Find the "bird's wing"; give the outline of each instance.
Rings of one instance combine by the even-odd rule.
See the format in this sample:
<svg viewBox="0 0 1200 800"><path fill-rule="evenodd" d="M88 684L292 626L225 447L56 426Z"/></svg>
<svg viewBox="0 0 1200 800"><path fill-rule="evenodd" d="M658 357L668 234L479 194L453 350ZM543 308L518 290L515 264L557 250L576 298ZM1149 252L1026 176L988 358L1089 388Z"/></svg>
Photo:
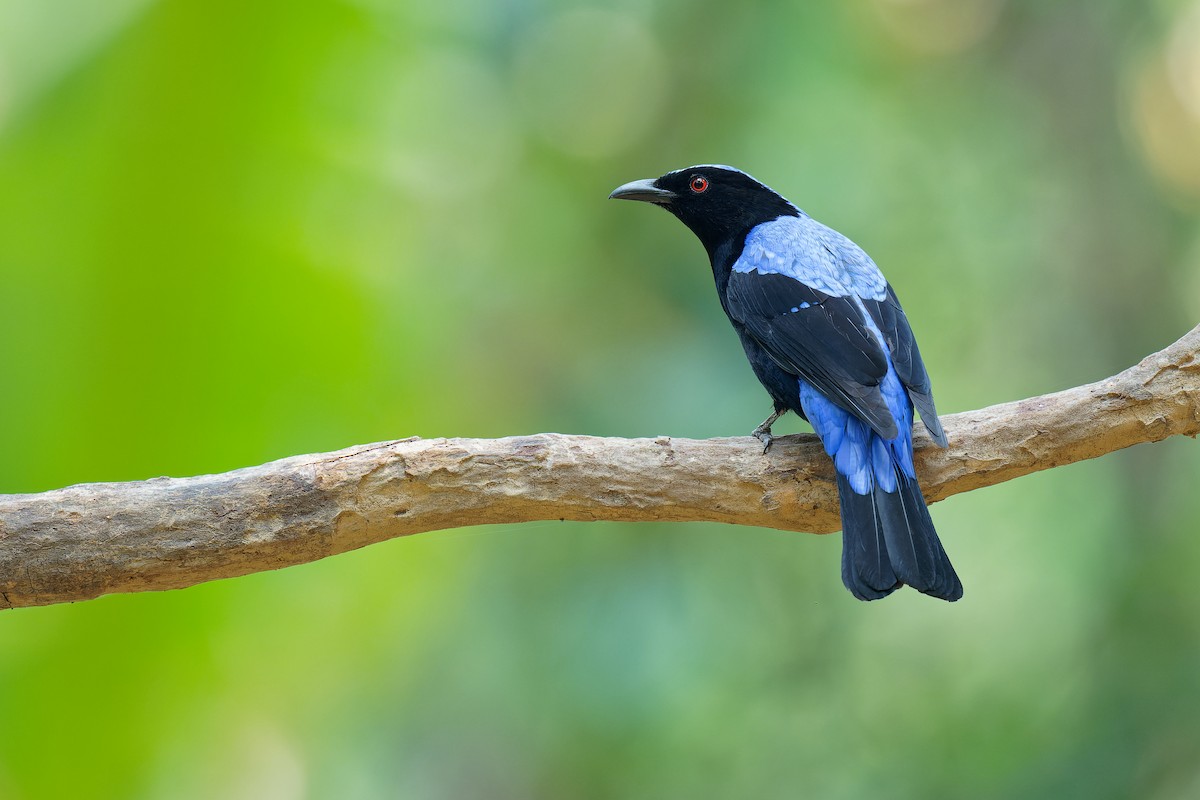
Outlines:
<svg viewBox="0 0 1200 800"><path fill-rule="evenodd" d="M934 407L929 379L907 320L891 287L867 254L846 237L808 217L782 217L756 227L747 235L743 251L732 268L727 297L730 315L743 324L780 365L801 376L835 403L860 417L887 439L895 435L895 420L878 388L890 362L937 443L945 445L945 437Z"/></svg>
<svg viewBox="0 0 1200 800"><path fill-rule="evenodd" d="M882 395L879 384L887 371L887 359L878 340L867 327L866 313L849 298L829 295L787 275L733 272L728 283L727 302L729 312L783 369L802 378L833 402L861 419L887 439L897 436L897 424Z"/></svg>
<svg viewBox="0 0 1200 800"><path fill-rule="evenodd" d="M732 268L726 294L729 313L785 369L801 377L833 402L862 419L886 439L897 435L897 423L879 388L889 366L883 342L862 302L863 298L886 298L886 282L871 260L848 239L806 217L783 217L755 227L747 236L742 253Z"/></svg>
<svg viewBox="0 0 1200 800"><path fill-rule="evenodd" d="M935 442L942 447L947 447L947 438L938 417L932 394L931 383L907 318L890 284L883 300L864 300L863 304L887 342L895 370Z"/></svg>

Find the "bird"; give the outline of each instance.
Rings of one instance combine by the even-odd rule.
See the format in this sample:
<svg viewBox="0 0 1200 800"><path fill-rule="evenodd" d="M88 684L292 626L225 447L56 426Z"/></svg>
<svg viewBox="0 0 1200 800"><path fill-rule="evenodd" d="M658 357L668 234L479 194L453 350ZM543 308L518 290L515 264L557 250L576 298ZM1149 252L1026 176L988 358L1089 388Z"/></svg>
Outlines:
<svg viewBox="0 0 1200 800"><path fill-rule="evenodd" d="M861 601L877 600L906 585L928 595L952 602L962 598L963 586L937 534L916 478L913 455L914 408L937 446L947 447L947 439L936 410L929 377L907 318L893 289L871 258L852 240L814 219L771 188L742 171L725 165L703 164L669 172L659 177L626 183L613 190L609 198L648 202L668 210L693 232L707 251L721 305L740 339L751 368L773 401L773 413L751 433L769 451L773 423L790 410L808 421L834 464L843 532L842 579L847 589Z"/></svg>

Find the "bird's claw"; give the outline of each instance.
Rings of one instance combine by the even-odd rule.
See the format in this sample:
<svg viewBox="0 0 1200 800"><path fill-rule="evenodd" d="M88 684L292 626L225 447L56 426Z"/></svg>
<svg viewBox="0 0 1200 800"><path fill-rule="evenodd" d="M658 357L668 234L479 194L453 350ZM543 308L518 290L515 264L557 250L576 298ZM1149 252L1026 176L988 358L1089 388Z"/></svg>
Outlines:
<svg viewBox="0 0 1200 800"><path fill-rule="evenodd" d="M768 452L774 440L771 431L773 425L786 410L777 408L774 412L758 426L753 430L752 435L764 445L763 450L763 456Z"/></svg>

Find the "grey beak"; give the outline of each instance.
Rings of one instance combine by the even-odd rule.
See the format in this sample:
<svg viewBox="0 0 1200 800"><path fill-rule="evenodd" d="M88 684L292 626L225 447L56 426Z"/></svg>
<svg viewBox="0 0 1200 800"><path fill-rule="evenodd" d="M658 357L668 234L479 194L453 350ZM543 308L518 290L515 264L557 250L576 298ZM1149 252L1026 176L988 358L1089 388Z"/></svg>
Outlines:
<svg viewBox="0 0 1200 800"><path fill-rule="evenodd" d="M675 194L668 190L662 189L655 185L654 179L646 179L630 182L618 187L609 195L609 199L621 199L643 201L658 204L666 204L675 198Z"/></svg>

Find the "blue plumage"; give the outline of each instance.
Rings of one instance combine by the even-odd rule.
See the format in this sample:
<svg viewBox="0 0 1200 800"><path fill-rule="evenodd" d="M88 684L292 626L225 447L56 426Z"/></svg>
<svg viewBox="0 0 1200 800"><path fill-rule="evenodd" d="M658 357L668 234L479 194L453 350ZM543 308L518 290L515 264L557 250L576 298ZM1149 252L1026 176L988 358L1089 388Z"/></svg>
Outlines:
<svg viewBox="0 0 1200 800"><path fill-rule="evenodd" d="M899 433L890 439L883 438L860 419L831 401L802 379L798 383L801 408L821 440L828 455L833 459L838 473L846 477L855 492L864 495L869 494L877 487L886 492L894 492L897 487L897 470L907 478L916 479L912 453L912 407L893 369L889 369L883 385L883 392L893 409Z"/></svg>
<svg viewBox="0 0 1200 800"><path fill-rule="evenodd" d="M808 418L835 466L843 527L843 581L855 596L865 600L879 599L905 584L950 602L963 596L961 584L937 536L915 477L912 430L916 410L936 443L945 447L946 440L934 405L930 383L908 321L891 287L870 257L848 238L820 223L750 176L728 167L702 165L619 187L611 197L648 201L666 207L694 232L708 251L720 300L742 343L753 370L774 401L774 414L753 432L770 447L770 424L788 409Z"/></svg>
<svg viewBox="0 0 1200 800"><path fill-rule="evenodd" d="M797 216L782 216L755 226L746 236L742 253L732 266L733 271L742 273L779 274L794 278L811 288L835 296L857 296L865 299L882 300L886 292L887 282L875 264L863 250L843 235L816 221L797 208Z"/></svg>

